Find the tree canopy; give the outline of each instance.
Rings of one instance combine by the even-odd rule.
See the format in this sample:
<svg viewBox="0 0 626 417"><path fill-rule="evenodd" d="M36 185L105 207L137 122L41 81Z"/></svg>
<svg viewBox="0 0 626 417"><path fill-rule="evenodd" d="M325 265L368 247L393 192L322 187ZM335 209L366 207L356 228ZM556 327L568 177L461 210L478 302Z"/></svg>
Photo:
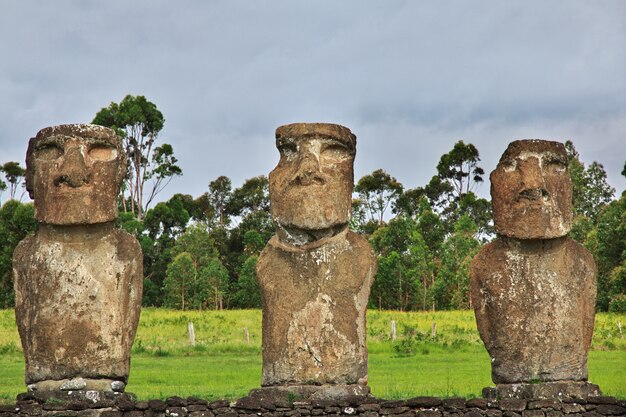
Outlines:
<svg viewBox="0 0 626 417"><path fill-rule="evenodd" d="M143 96L136 96L128 95L119 103L111 102L109 106L101 109L96 115L92 123L112 128L122 137L128 160L128 167L123 192L128 194L128 202L131 207L126 207L127 198L123 199L124 208L135 214L138 219L142 219L145 211L156 196L169 182L174 176L183 175L180 167L176 165L177 160L173 155L173 148L170 144L155 145L159 135L164 126L165 119L154 103L150 102ZM146 180L152 180L152 188L148 191L144 190Z"/></svg>

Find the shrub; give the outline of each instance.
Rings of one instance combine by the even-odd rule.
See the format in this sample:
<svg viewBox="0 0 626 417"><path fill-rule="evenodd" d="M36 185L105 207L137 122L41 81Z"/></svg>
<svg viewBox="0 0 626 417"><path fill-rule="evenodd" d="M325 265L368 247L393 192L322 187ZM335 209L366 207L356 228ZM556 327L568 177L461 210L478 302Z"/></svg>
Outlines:
<svg viewBox="0 0 626 417"><path fill-rule="evenodd" d="M612 297L610 302L609 305L609 312L622 313L626 313L626 294L619 294Z"/></svg>

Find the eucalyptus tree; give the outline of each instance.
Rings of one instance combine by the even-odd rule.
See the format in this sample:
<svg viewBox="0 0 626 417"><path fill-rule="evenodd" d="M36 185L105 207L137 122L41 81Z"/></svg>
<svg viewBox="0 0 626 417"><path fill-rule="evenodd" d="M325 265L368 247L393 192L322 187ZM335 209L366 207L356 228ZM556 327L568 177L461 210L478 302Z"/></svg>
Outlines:
<svg viewBox="0 0 626 417"><path fill-rule="evenodd" d="M368 213L371 221L375 221L380 225L384 225L384 215L388 208L394 206L395 202L401 195L403 191L403 185L382 169L378 169L368 175L363 176L357 183L354 190L358 195L361 202Z"/></svg>
<svg viewBox="0 0 626 417"><path fill-rule="evenodd" d="M126 198L121 199L125 210L133 212L140 221L145 212L158 193L162 191L174 176L182 175L182 169L176 164L178 160L174 157L172 146L168 144L156 145L159 134L164 127L165 119L154 103L150 102L143 96L136 96L128 95L119 103L111 102L109 106L101 109L96 115L92 123L112 128L122 137L128 160L127 173L123 189L129 195L130 207L126 207ZM150 190L145 190L145 185L148 180L152 180L152 186Z"/></svg>
<svg viewBox="0 0 626 417"><path fill-rule="evenodd" d="M7 162L0 166L0 172L4 173L4 176L9 186L9 195L11 200L15 199L15 195L19 186L22 182L25 176L26 170L17 162L10 161L12 162ZM6 190L6 184L0 180L0 191L4 190L3 189L3 183Z"/></svg>

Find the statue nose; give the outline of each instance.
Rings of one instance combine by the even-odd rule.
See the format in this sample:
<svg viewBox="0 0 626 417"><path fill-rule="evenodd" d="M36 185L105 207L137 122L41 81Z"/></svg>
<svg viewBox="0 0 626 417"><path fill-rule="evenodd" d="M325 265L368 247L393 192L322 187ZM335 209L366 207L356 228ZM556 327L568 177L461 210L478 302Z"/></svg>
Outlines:
<svg viewBox="0 0 626 417"><path fill-rule="evenodd" d="M326 182L321 172L318 159L312 152L307 152L303 157L296 173L292 181L294 183L301 185L306 185L317 184L322 185Z"/></svg>
<svg viewBox="0 0 626 417"><path fill-rule="evenodd" d="M57 176L54 180L54 184L58 186L62 184L75 188L79 187L89 182L89 174L85 162L81 147L77 146L68 149L65 154Z"/></svg>
<svg viewBox="0 0 626 417"><path fill-rule="evenodd" d="M523 189L542 189L544 186L544 181L540 165L538 159L534 158L530 158L520 163L520 170L522 175Z"/></svg>

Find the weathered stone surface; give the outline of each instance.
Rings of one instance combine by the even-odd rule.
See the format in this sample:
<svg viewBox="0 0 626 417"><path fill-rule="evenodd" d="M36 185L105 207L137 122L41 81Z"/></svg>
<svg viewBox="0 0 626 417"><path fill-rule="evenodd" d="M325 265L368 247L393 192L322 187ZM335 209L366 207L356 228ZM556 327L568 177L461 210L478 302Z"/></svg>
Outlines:
<svg viewBox="0 0 626 417"><path fill-rule="evenodd" d="M276 135L281 157L279 164L270 175L271 212L278 232L270 241L259 258L257 270L263 301L263 386L340 384L342 388L316 388L322 397L337 397L343 395L363 395L367 380L367 352L365 342L365 312L370 289L376 270L375 257L367 241L347 229L350 211L356 138L345 127L325 124L295 124L278 128Z"/></svg>
<svg viewBox="0 0 626 417"><path fill-rule="evenodd" d="M596 268L591 254L579 244L568 237L542 240L521 240L499 237L482 249L472 262L471 275L471 294L479 332L492 359L492 378L495 383L509 383L539 381L587 380L587 356L593 332L596 288Z"/></svg>
<svg viewBox="0 0 626 417"><path fill-rule="evenodd" d="M353 384L367 381L367 353L365 343L365 310L374 273L375 258L366 240L347 230L337 235L300 248L284 244L276 236L271 239L258 262L257 270L263 296L263 385L320 383L324 384L333 383Z"/></svg>
<svg viewBox="0 0 626 417"><path fill-rule="evenodd" d="M111 129L94 125L75 124L49 127L41 130L29 143L27 157L26 187L34 201L36 219L44 223L61 225L102 223L114 220L117 216L117 198L126 168L126 161L121 141Z"/></svg>
<svg viewBox="0 0 626 417"><path fill-rule="evenodd" d="M570 227L566 212L571 213L571 185L567 169L567 160L562 145L552 142L532 140L515 142L509 146L492 175L492 193L498 237L479 252L471 264L471 296L480 335L492 359L492 379L497 384L514 384L522 382L580 381L587 380L587 356L593 332L596 294L596 266L590 253L583 247L565 235ZM530 398L534 396L520 391L518 395L511 395L522 386L512 386L506 394L519 398ZM504 397L498 391L498 398ZM496 206L500 213L496 216Z"/></svg>
<svg viewBox="0 0 626 417"><path fill-rule="evenodd" d="M320 230L344 225L348 222L351 211L351 198L353 186L353 164L356 146L356 137L345 127L333 124L311 123L298 123L279 127L276 131L276 144L281 156L278 165L269 175L271 212L274 219L280 227L302 230Z"/></svg>
<svg viewBox="0 0 626 417"><path fill-rule="evenodd" d="M370 390L369 386L361 384L324 384L322 385L300 385L268 386L251 390L248 397L240 400L243 408L251 409L252 404L257 404L265 409L272 409L271 405L278 407L289 407L294 400L300 400L311 401L314 407L339 406L338 400L352 399L351 403L345 405L358 405L357 397L365 397L370 394Z"/></svg>
<svg viewBox="0 0 626 417"><path fill-rule="evenodd" d="M442 399L435 397L426 397L416 397L406 400L406 404L410 407L417 407L430 408L442 405Z"/></svg>
<svg viewBox="0 0 626 417"><path fill-rule="evenodd" d="M219 417L295 417L318 416L334 417L356 415L367 417L382 417L386 416L405 417L423 416L428 417L524 417L556 417L571 416L602 417L626 415L626 402L609 397L590 396L583 406L570 398L543 400L534 398L528 400L512 399L487 401L483 399L465 400L461 398L435 398L427 397L430 404L441 403L441 405L427 408L428 404L418 405L420 400L411 405L407 401L397 400L388 401L368 396L359 396L330 400L293 400L272 410L254 405L258 398L241 399L235 402L221 401L219 405L226 405L217 408L212 412L207 410L206 401L195 399L186 399L188 407L166 406L166 402L158 401L165 410L159 411L149 408L149 401L133 402L130 395L111 392L101 393L105 398L118 400L115 404L105 406L101 403L94 403L92 408L84 408L86 404L74 398L73 392L58 391L56 396L51 393L27 393L19 395L19 399L15 405L0 406L0 417L11 417L40 415L46 417L100 417L104 416L157 417L174 416ZM266 390L258 390L263 394L273 391L280 394L290 393L282 387L271 387ZM78 391L78 397L85 397L86 391ZM128 402L122 408L120 400L124 399ZM261 400L267 404L269 396ZM310 385L303 389L312 389ZM175 402L182 404L179 398ZM351 404L355 401L361 405ZM247 405L243 409L240 405Z"/></svg>
<svg viewBox="0 0 626 417"><path fill-rule="evenodd" d="M561 143L542 140L522 140L512 142L501 157L497 167L491 174L491 190L495 228L498 234L519 239L547 239L565 236L571 230L572 212L572 190L565 147Z"/></svg>
<svg viewBox="0 0 626 417"><path fill-rule="evenodd" d="M64 125L41 130L30 142L27 158L27 187L35 201L38 230L23 240L15 250L13 260L16 297L16 317L26 361L26 383L34 390L72 389L83 378L86 385L81 389L118 390L127 381L129 370L130 351L138 322L143 280L141 249L137 241L125 232L114 228L113 221L117 214L117 196L125 168L125 158L120 141L110 129L88 125Z"/></svg>

